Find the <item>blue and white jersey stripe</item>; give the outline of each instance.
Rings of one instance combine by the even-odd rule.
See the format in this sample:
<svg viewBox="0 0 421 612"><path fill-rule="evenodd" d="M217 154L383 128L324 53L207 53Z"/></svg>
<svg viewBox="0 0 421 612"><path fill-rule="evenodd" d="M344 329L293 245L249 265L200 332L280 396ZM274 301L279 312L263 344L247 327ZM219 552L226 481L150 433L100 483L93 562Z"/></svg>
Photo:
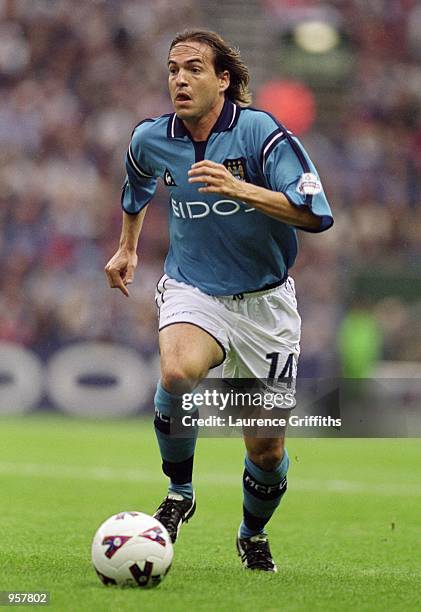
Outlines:
<svg viewBox="0 0 421 612"><path fill-rule="evenodd" d="M153 178L153 175L151 175L143 171L140 167L133 153L131 144L130 143L128 150L127 156L127 160L131 167L140 177L145 178Z"/></svg>
<svg viewBox="0 0 421 612"><path fill-rule="evenodd" d="M262 171L264 174L265 170L266 161L268 157L277 144L286 137L283 128L278 128L273 132L269 136L265 141L262 148L262 153L261 157L262 161Z"/></svg>

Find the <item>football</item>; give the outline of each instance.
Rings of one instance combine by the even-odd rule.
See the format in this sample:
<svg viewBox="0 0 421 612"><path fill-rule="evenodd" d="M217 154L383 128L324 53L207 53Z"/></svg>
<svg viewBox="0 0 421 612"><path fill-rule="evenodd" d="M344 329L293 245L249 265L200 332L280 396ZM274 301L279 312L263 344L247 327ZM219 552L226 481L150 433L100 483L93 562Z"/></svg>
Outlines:
<svg viewBox="0 0 421 612"><path fill-rule="evenodd" d="M173 547L169 534L163 525L156 519L146 514L135 511L125 511L112 516L102 523L94 537L92 545L92 561L96 572L100 580L106 585L129 585L145 588L149 588L157 586L169 571L173 557Z"/></svg>

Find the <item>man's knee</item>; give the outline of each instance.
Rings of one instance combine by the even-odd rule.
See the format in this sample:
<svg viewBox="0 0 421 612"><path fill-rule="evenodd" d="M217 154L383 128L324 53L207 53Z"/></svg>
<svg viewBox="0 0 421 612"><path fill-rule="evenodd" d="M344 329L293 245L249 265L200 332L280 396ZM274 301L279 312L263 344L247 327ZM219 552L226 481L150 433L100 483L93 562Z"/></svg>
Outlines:
<svg viewBox="0 0 421 612"><path fill-rule="evenodd" d="M206 374L192 364L174 364L163 365L161 375L161 383L165 390L174 395L181 395L193 391L194 389Z"/></svg>
<svg viewBox="0 0 421 612"><path fill-rule="evenodd" d="M284 454L284 444L283 440L276 443L270 442L266 443L263 439L255 442L258 442L253 449L248 448L248 456L253 463L265 471L273 471L278 466L282 459Z"/></svg>

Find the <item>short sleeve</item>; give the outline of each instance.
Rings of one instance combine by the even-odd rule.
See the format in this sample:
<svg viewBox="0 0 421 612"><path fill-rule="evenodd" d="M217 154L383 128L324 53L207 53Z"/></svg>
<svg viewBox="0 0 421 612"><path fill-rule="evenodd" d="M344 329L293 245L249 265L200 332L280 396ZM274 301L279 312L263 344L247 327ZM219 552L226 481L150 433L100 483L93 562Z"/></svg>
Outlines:
<svg viewBox="0 0 421 612"><path fill-rule="evenodd" d="M299 140L284 126L268 113L261 111L254 111L252 116L253 124L253 148L257 155L256 162L259 166L259 172L266 187L284 194L293 206L307 206L314 214L320 218L320 225L317 230L305 230L319 232L329 229L333 224L332 213L316 168Z"/></svg>
<svg viewBox="0 0 421 612"><path fill-rule="evenodd" d="M149 202L153 197L156 191L157 185L157 178L154 170L149 164L147 152L148 148L147 129L148 123L145 122L139 125L134 131L126 155L125 164L127 175L123 187L121 200L121 204L124 211L129 214L138 214Z"/></svg>
<svg viewBox="0 0 421 612"><path fill-rule="evenodd" d="M301 143L293 136L285 131L281 133L275 145L268 154L263 157L263 172L270 189L283 193L294 206L308 206L312 213L320 218L320 227L316 230L309 230L319 232L329 229L333 224L333 216L318 173L313 163Z"/></svg>

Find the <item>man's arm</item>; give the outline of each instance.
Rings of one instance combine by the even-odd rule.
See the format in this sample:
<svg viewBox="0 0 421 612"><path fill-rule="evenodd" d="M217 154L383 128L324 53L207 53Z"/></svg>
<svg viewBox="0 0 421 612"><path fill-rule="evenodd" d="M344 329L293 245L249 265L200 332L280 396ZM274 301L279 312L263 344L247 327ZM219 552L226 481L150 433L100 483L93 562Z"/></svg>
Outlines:
<svg viewBox="0 0 421 612"><path fill-rule="evenodd" d="M135 271L138 261L137 250L138 242L147 208L148 207L144 207L139 214L128 214L123 211L122 229L120 238L119 247L117 251L105 266L105 271L110 288L118 288L126 297L130 297L127 285L132 283Z"/></svg>
<svg viewBox="0 0 421 612"><path fill-rule="evenodd" d="M197 190L203 193L217 193L243 201L249 204L265 214L285 223L310 230L318 230L320 226L320 218L316 215L306 206L293 206L283 193L277 192L242 181L234 177L225 166L208 160L193 164L189 173L189 183L205 183L205 186Z"/></svg>

